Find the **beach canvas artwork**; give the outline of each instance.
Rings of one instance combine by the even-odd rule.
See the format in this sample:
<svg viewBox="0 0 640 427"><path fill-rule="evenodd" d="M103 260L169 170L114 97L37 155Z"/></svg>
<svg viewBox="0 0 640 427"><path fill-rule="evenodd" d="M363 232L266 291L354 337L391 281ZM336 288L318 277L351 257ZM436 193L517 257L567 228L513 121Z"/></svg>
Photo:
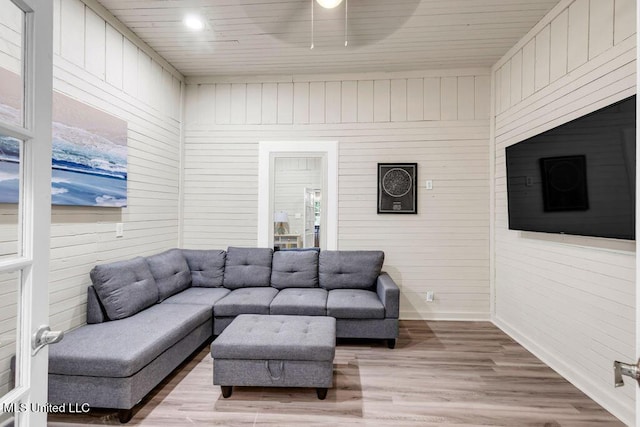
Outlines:
<svg viewBox="0 0 640 427"><path fill-rule="evenodd" d="M125 207L127 203L127 122L114 116L80 102L57 92L53 92L53 103L52 204L57 205L116 207ZM18 203L19 142L12 138L0 136L0 203ZM0 90L0 119L14 124L21 114L20 103L16 104L16 97L10 90L4 91ZM12 80L16 84L3 86L17 88L21 87L20 76L0 68L0 81Z"/></svg>

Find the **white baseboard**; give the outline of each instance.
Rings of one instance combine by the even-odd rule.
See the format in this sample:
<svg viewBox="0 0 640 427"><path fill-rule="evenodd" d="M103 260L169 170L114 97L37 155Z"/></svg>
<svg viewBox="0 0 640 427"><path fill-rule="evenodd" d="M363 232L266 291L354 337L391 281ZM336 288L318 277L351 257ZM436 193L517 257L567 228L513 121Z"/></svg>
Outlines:
<svg viewBox="0 0 640 427"><path fill-rule="evenodd" d="M436 320L457 321L491 321L490 314L487 312L449 312L427 313L422 313L415 311L400 311L400 320L431 320L438 321Z"/></svg>
<svg viewBox="0 0 640 427"><path fill-rule="evenodd" d="M533 341L528 338L518 330L499 318L494 316L492 320L495 325L529 351L554 370L568 381L627 425L635 425L635 413L627 407L620 404L612 392L608 392L602 389L600 385L596 384L588 377L588 373L582 372L575 369L564 361L550 353ZM611 391L614 391L613 380L613 368L611 374ZM636 386L634 382L630 380L631 386Z"/></svg>

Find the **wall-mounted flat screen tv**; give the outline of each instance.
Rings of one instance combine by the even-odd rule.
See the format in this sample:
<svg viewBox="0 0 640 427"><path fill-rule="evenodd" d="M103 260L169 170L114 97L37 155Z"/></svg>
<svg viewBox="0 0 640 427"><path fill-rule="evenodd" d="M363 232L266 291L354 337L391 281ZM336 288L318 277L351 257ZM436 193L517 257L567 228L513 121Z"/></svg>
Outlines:
<svg viewBox="0 0 640 427"><path fill-rule="evenodd" d="M636 95L569 122L506 148L508 211L509 229L635 240L635 229Z"/></svg>

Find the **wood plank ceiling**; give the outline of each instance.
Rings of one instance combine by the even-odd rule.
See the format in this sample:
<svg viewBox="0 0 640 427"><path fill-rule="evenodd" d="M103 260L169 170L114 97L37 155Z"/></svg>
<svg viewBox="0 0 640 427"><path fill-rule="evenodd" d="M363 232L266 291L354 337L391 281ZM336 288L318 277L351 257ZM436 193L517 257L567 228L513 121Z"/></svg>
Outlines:
<svg viewBox="0 0 640 427"><path fill-rule="evenodd" d="M247 75L332 73L378 71L396 71L491 66L550 10L559 0L346 0L335 9L329 10L314 5L314 49L310 49L311 41L311 0L98 0L105 7L175 67L185 75ZM205 28L198 32L186 28L182 22L187 14L198 14L206 20ZM347 38L349 42L345 48L345 6L348 1Z"/></svg>

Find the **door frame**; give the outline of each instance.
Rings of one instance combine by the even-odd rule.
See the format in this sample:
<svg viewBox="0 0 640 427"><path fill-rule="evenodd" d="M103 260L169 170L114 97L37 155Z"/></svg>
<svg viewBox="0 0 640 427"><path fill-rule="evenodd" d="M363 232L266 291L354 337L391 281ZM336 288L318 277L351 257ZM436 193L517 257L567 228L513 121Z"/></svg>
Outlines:
<svg viewBox="0 0 640 427"><path fill-rule="evenodd" d="M273 172L270 167L272 155L283 154L316 154L324 155L326 159L326 170L322 172L326 178L326 191L323 191L323 201L326 211L326 248L322 249L333 250L338 250L338 141L259 141L258 199L257 247L270 247L273 231L272 186Z"/></svg>

